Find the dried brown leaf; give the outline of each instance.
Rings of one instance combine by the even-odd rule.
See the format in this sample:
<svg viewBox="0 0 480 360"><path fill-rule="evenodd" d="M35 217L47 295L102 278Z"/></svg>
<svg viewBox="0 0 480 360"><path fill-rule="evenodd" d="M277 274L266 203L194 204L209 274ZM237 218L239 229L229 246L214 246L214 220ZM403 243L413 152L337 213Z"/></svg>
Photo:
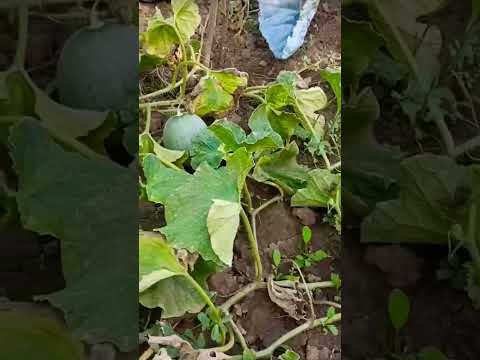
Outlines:
<svg viewBox="0 0 480 360"><path fill-rule="evenodd" d="M288 315L296 320L300 320L305 319L305 302L303 298L299 293L297 289L286 288L279 285L274 281L273 277L270 277L267 284L267 287L270 299L277 305L285 311Z"/></svg>

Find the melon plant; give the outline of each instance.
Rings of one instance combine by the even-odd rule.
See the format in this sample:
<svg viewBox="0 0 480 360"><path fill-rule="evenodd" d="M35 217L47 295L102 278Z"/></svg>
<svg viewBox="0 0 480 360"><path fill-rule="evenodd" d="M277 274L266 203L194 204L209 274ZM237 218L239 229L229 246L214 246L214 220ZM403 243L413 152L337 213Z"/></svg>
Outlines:
<svg viewBox="0 0 480 360"><path fill-rule="evenodd" d="M105 24L101 23L84 28L73 34L66 43L62 51L57 68L57 82L60 101L64 104L74 108L103 111L108 110L124 110L130 101L131 95L137 93L136 87L131 87L138 80L138 64L137 51L138 37L137 30L131 26L119 24Z"/></svg>
<svg viewBox="0 0 480 360"><path fill-rule="evenodd" d="M163 143L166 148L172 150L180 150L187 151L191 149L192 145L192 141L196 135L197 135L203 130L207 128L207 126L203 120L197 115L187 113L185 114L174 116L168 119L165 125L163 133Z"/></svg>

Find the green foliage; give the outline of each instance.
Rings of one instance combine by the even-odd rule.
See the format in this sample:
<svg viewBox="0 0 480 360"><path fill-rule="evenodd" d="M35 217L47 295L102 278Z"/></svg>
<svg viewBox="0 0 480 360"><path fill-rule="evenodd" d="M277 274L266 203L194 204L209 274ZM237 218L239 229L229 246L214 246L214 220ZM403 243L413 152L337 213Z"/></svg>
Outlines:
<svg viewBox="0 0 480 360"><path fill-rule="evenodd" d="M318 207L326 208L335 212L335 226L339 232L341 229L341 174L332 174L329 170L317 169L309 172L306 186L296 191L291 200L291 205L295 207Z"/></svg>
<svg viewBox="0 0 480 360"><path fill-rule="evenodd" d="M144 161L147 193L151 201L158 202L165 206L165 215L167 226L162 228L161 232L165 235L169 244L179 249L186 249L191 252L198 253L206 260L229 265L233 250L233 243L238 225L238 213L240 198L239 187L243 182L252 164L241 160L242 151L240 148L230 159L227 166L219 169L214 169L205 163L200 165L193 176L180 170L173 170L166 167L159 161L151 156L147 156ZM238 204L234 211L237 215L229 215L229 227L224 235L228 233L229 239L222 238L222 241L227 241L229 248L225 249L224 244L211 243L218 238L209 236L219 230L214 219L222 214L217 214L218 209L211 210L215 200L223 200L222 204L228 203L228 209L234 209L233 204ZM208 221L209 216L211 220L209 226Z"/></svg>
<svg viewBox="0 0 480 360"><path fill-rule="evenodd" d="M132 222L136 217L135 209L121 204L136 203L136 195L122 190L126 187L135 188L137 180L132 172L106 159L89 159L77 153L66 150L51 138L48 131L34 119L24 119L11 129L10 142L10 153L18 179L17 203L22 222L25 228L40 234L49 234L61 240L63 271L67 285L65 289L42 297L64 311L66 320L74 335L88 342L112 341L122 349L131 349L137 342L136 334L131 332L130 324L136 322L136 313L122 310L136 307L137 298L127 295L135 293L136 274L130 273L135 264L137 245L128 240L134 237ZM87 292L90 296L78 296ZM111 284L117 284L113 289Z"/></svg>
<svg viewBox="0 0 480 360"><path fill-rule="evenodd" d="M174 252L164 240L160 234L141 232L139 238L139 300L142 305L151 308L162 307L162 318L168 318L181 316L188 312L195 313L199 311L205 306L205 302L192 285L186 266L181 265Z"/></svg>
<svg viewBox="0 0 480 360"><path fill-rule="evenodd" d="M420 155L402 161L402 172L401 187L399 198L378 204L370 216L365 219L362 225L362 242L416 243L421 244L431 243L449 245L453 242L469 251L472 260L467 266L467 285L466 289L474 304L478 307L480 293L479 278L480 260L477 256L480 233L477 227L479 217L478 204L478 197L476 186L480 180L480 172L477 166L459 166L450 158L432 155Z"/></svg>
<svg viewBox="0 0 480 360"><path fill-rule="evenodd" d="M399 289L395 289L389 294L388 311L389 317L391 322L393 326L397 332L403 328L407 322L409 317L410 309L410 301L408 297L404 292Z"/></svg>
<svg viewBox="0 0 480 360"><path fill-rule="evenodd" d="M272 259L274 267L278 267L281 263L282 259L282 255L280 251L278 249L274 249L273 253L272 254Z"/></svg>
<svg viewBox="0 0 480 360"><path fill-rule="evenodd" d="M305 225L302 229L302 236L303 242L305 247L308 247L310 245L312 238L312 231L310 227L306 226Z"/></svg>
<svg viewBox="0 0 480 360"><path fill-rule="evenodd" d="M198 7L193 0L172 0L171 4L172 8L173 16L165 19L159 10L156 15L149 21L146 32L142 33L140 37L140 43L144 51L149 57L149 62L155 61L153 57L164 58L170 55L175 45L183 45L188 42L195 32L199 25L201 20ZM140 62L142 62L144 56L142 53Z"/></svg>
<svg viewBox="0 0 480 360"><path fill-rule="evenodd" d="M297 353L291 350L288 350L283 353L283 354L279 356L279 360L300 360L300 355Z"/></svg>

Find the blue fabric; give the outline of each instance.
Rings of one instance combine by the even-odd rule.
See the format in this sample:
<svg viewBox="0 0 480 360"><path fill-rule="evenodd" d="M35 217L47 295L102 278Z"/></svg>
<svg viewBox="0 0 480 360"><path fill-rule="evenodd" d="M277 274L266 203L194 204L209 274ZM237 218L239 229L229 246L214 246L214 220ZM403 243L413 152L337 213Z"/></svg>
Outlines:
<svg viewBox="0 0 480 360"><path fill-rule="evenodd" d="M263 36L266 40L275 57L279 59L286 59L295 53L303 44L309 26L316 12L320 0L259 0L259 18L260 30Z"/></svg>

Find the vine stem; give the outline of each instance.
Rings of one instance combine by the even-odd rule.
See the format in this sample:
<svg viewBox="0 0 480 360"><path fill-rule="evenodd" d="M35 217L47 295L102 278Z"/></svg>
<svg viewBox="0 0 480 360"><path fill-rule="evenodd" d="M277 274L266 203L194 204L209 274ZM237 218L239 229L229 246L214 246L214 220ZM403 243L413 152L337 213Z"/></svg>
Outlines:
<svg viewBox="0 0 480 360"><path fill-rule="evenodd" d="M140 109L144 109L150 107L154 107L169 106L177 104L180 104L181 102L177 100L166 100L162 101L158 101L147 103L138 104Z"/></svg>
<svg viewBox="0 0 480 360"><path fill-rule="evenodd" d="M237 338L243 351L245 352L245 351L249 350L248 346L245 339L237 325L232 319L229 320L232 330Z"/></svg>
<svg viewBox="0 0 480 360"><path fill-rule="evenodd" d="M151 106L147 106L145 110L146 110L146 116L145 127L143 133L144 134L148 134L150 133L151 125L151 116L152 118Z"/></svg>
<svg viewBox="0 0 480 360"><path fill-rule="evenodd" d="M231 307L236 304L242 300L251 293L257 290L267 288L267 282L254 282L247 285L238 291L231 297L220 306L220 311L228 312ZM314 291L316 289L320 289L333 288L336 286L331 281L327 281L311 283L304 284L293 281L287 280L281 281L275 281L276 284L282 287L294 288L305 289L307 286L310 291Z"/></svg>
<svg viewBox="0 0 480 360"><path fill-rule="evenodd" d="M243 187L243 191L244 197L247 203L247 209L250 214L253 210L253 206L250 192L247 184L245 180L245 182Z"/></svg>
<svg viewBox="0 0 480 360"><path fill-rule="evenodd" d="M215 306L210 297L205 291L198 283L190 274L186 273L185 275L184 273L185 278L187 279L197 292L202 298L210 309L211 309L216 321L219 323L221 322L221 314L218 308Z"/></svg>
<svg viewBox="0 0 480 360"><path fill-rule="evenodd" d="M243 224L246 230L255 266L256 280L260 282L263 278L263 268L260 256L257 240L245 210L241 206L240 211L240 216Z"/></svg>
<svg viewBox="0 0 480 360"><path fill-rule="evenodd" d="M139 100L145 100L156 97L162 95L163 95L175 89L181 85L183 81L182 79L174 84L171 84L166 87L162 89L160 89L151 93L143 95L139 97ZM198 69L199 68L195 67L188 74L188 78L194 75L195 73Z"/></svg>
<svg viewBox="0 0 480 360"><path fill-rule="evenodd" d="M270 358L274 353L276 349L293 338L301 334L306 331L322 326L329 325L341 321L341 314L336 314L330 318L324 317L313 321L308 321L294 329L285 334L279 338L273 343L268 347L254 354L256 359ZM243 355L236 355L230 358L232 360L241 360L243 357Z"/></svg>
<svg viewBox="0 0 480 360"><path fill-rule="evenodd" d="M27 47L28 39L29 6L26 2L22 2L18 7L18 40L17 49L15 57L15 65L19 68L24 68L26 60Z"/></svg>

